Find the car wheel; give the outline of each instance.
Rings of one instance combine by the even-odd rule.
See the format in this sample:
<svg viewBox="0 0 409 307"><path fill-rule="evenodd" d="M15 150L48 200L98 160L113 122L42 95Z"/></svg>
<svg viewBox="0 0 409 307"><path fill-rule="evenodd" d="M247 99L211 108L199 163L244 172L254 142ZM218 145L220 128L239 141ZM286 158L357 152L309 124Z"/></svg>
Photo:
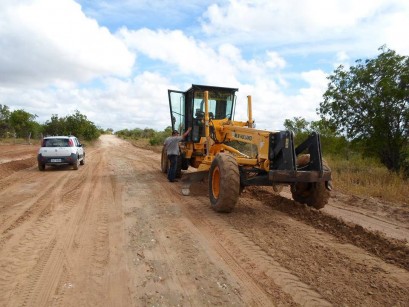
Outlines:
<svg viewBox="0 0 409 307"><path fill-rule="evenodd" d="M78 170L79 166L79 162L80 163L78 159L74 162L73 167L73 169L76 170Z"/></svg>
<svg viewBox="0 0 409 307"><path fill-rule="evenodd" d="M83 157L81 161L80 160L80 165L84 165L85 163L85 155L83 155Z"/></svg>
<svg viewBox="0 0 409 307"><path fill-rule="evenodd" d="M40 171L44 171L45 169L45 164L38 162L38 167Z"/></svg>

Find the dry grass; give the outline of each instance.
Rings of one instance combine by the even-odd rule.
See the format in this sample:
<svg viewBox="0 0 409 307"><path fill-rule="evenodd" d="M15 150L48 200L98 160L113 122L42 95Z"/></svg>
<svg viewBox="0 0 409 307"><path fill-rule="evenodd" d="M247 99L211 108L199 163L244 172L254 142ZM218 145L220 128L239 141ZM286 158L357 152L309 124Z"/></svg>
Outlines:
<svg viewBox="0 0 409 307"><path fill-rule="evenodd" d="M39 145L41 144L41 140L36 139L32 139L28 140L29 139L15 138L0 138L0 144L7 145L27 145Z"/></svg>
<svg viewBox="0 0 409 307"><path fill-rule="evenodd" d="M402 179L398 174L390 172L386 168L375 161L370 159L355 158L351 160L341 160L334 158L328 157L326 158L332 170L333 182L335 188L340 190L345 193L366 197L375 197L390 202L409 205L409 182Z"/></svg>
<svg viewBox="0 0 409 307"><path fill-rule="evenodd" d="M365 197L374 197L389 202L400 204L404 204L409 206L409 182L404 180L395 173L390 172L383 166L374 160L370 159L355 158L350 160L342 160L331 157L325 157L332 170L333 184L335 189L339 190L345 193ZM138 139L140 140L129 139L128 141L137 147L153 150L153 151L161 154L162 146L151 146L148 139Z"/></svg>
<svg viewBox="0 0 409 307"><path fill-rule="evenodd" d="M136 147L142 148L146 149L151 150L157 153L161 153L162 151L162 145L153 145L155 146L150 145L149 140L149 139L142 138L140 139L124 139L126 140Z"/></svg>

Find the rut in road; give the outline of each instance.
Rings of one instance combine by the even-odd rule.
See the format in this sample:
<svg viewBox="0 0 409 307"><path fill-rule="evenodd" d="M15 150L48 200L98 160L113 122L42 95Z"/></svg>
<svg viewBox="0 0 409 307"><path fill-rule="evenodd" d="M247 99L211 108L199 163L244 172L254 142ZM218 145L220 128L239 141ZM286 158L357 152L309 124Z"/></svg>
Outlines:
<svg viewBox="0 0 409 307"><path fill-rule="evenodd" d="M35 167L24 170L25 176L9 176L6 180L7 189L0 191L2 201L2 216L7 217L1 227L0 276L0 306L43 306L57 303L70 305L76 301L80 306L85 302L99 304L106 296L105 285L102 278L106 273L106 264L109 258L115 259L115 253L110 253L108 206L113 203L109 188L111 181L110 175L105 174L106 164L101 153L97 150L89 150L88 155L93 157L92 162L76 171L67 168L52 168L40 173ZM24 190L27 193L21 193L21 186L30 187ZM89 289L84 295L80 287ZM24 194L16 198L15 193ZM88 277L82 279L82 274Z"/></svg>
<svg viewBox="0 0 409 307"><path fill-rule="evenodd" d="M185 306L221 305L226 306L262 306L333 305L404 306L409 299L409 272L398 262L393 262L364 249L353 232L336 232L322 215L296 205L293 201L248 190L242 194L233 213L220 215L210 208L206 184L193 188L190 197L182 196L180 183L169 183L160 170L160 154L134 147L114 136L102 136L100 142L87 148L87 163L77 171L68 168L52 168L40 173L35 165L20 170L0 179L0 306L81 306L85 305L144 306L148 305ZM395 245L385 246L384 254L393 255Z"/></svg>
<svg viewBox="0 0 409 307"><path fill-rule="evenodd" d="M279 287L297 303L304 306L330 306L331 304L309 286L301 282L299 278L283 267L256 244L247 237L246 234L234 229L231 229L226 221L215 215L209 219L209 208L204 208L202 203L195 204L195 210L190 216L194 223L209 240L214 242L214 247L225 261L229 262L229 266L234 263L238 265L235 272L244 275L239 271L244 271L247 278L255 281L268 293L270 287ZM191 205L195 202L190 202L185 205ZM217 237L217 242L214 241Z"/></svg>

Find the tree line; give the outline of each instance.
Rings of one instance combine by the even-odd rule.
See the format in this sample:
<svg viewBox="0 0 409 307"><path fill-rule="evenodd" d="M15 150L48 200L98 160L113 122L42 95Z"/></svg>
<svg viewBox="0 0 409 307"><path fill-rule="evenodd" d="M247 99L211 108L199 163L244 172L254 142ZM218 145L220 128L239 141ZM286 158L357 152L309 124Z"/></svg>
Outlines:
<svg viewBox="0 0 409 307"><path fill-rule="evenodd" d="M68 115L64 117L60 117L55 114L52 115L50 120L48 120L43 124L38 123L36 119L38 116L21 109L10 111L10 108L6 105L0 105L0 138L11 138L11 137L27 139L32 138L37 139L47 135L74 135L82 139L90 141L98 138L103 131L99 128L83 114L81 114L77 109L74 114Z"/></svg>
<svg viewBox="0 0 409 307"><path fill-rule="evenodd" d="M409 57L400 55L385 46L378 48L379 53L376 58L363 60L358 59L353 66L347 67L341 65L328 77L329 83L317 110L321 120L310 122L300 117L284 120L285 128L293 131L296 135L296 141L301 141L310 131L316 131L320 133L324 153L338 156L347 159L352 155L361 155L365 157L375 157L390 170L398 173L402 171L409 178ZM10 111L8 107L0 104L0 137L6 137L13 133L18 137L27 138L29 134L34 137L40 134L72 134L87 140L97 139L101 132L86 116L77 111L73 114L65 117L54 115L42 125L35 121L37 116L21 110ZM164 131L156 131L149 128L117 131L117 135L126 138L147 138L152 146L162 144L164 139L171 134L171 127L167 127Z"/></svg>
<svg viewBox="0 0 409 307"><path fill-rule="evenodd" d="M172 132L172 128L169 126L162 131L157 131L153 129L149 128L142 129L138 128L132 129L133 130L126 129L120 130L114 133L118 136L125 139L127 138L132 139L140 139L142 138L149 139L149 143L153 146L158 145L162 145L166 137L170 136Z"/></svg>

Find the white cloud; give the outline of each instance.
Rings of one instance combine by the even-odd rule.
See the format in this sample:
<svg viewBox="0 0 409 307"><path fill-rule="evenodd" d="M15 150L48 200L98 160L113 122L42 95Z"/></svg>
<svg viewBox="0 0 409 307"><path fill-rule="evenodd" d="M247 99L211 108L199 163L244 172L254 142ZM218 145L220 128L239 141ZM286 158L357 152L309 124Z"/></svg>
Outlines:
<svg viewBox="0 0 409 307"><path fill-rule="evenodd" d="M349 65L350 58L346 52L344 51L340 51L336 53L336 58L333 67L336 68L340 65L343 65L344 67L348 67Z"/></svg>
<svg viewBox="0 0 409 307"><path fill-rule="evenodd" d="M209 46L204 43L187 36L181 31L177 30L173 31L164 30L154 31L147 29L132 31L124 28L120 30L119 34L124 40L130 48L155 60L159 60L163 62L167 65L175 65L178 69L171 72L174 74L183 74L190 75L202 78L205 82L220 83L229 86L237 84L237 80L235 79L236 69L225 55L232 54L238 60L237 50L232 47L222 46L219 54Z"/></svg>
<svg viewBox="0 0 409 307"><path fill-rule="evenodd" d="M301 88L294 94L285 94L283 90L274 80L264 79L257 80L253 85L245 84L241 86L238 98L238 105L236 109L236 120L247 120L247 111L246 96L251 94L253 102L253 115L258 129L279 130L284 128L283 125L285 119L291 119L294 117L302 117L309 121L320 119L316 112L327 86L326 74L320 70L312 70L300 74L301 79L306 83L306 86Z"/></svg>
<svg viewBox="0 0 409 307"><path fill-rule="evenodd" d="M131 49L152 59L160 60L166 65L171 64L173 78L181 75L186 78L190 77L191 83L198 83L194 80L200 79L202 84L220 86L239 87L238 95L237 120L247 120L247 95L252 95L255 102L254 113L258 118L258 122L263 129L276 129L271 126L272 116L277 125L281 127L284 120L280 115L284 113L282 108L285 95L280 88L285 88L288 84L284 76L280 73L280 69L284 68L286 64L285 60L277 52L267 51L263 58L246 60L241 54L241 50L231 44L222 44L215 49L204 43L186 35L180 31L154 31L147 29L133 31L123 28L119 34ZM185 91L191 84L187 84L185 88L178 88Z"/></svg>
<svg viewBox="0 0 409 307"><path fill-rule="evenodd" d="M119 31L118 36L123 38L129 48L152 59L161 61L166 65L172 65L172 74L175 76L192 76L192 80L199 78L207 84L235 87L241 83L251 82L258 78L262 78L270 74L272 69L277 71L285 66L285 61L277 52L269 51L261 58L248 60L244 58L240 49L233 45L228 43L221 44L214 48L206 43L185 35L182 31L159 30L155 31L144 29L134 31L124 28Z"/></svg>
<svg viewBox="0 0 409 307"><path fill-rule="evenodd" d="M269 51L267 53L268 59L266 63L267 66L271 68L284 68L286 64L286 62L277 52Z"/></svg>
<svg viewBox="0 0 409 307"><path fill-rule="evenodd" d="M62 117L71 114L78 110L97 125L106 128L112 128L116 130L124 129L143 128L147 127L161 130L170 125L167 89L177 87L165 78L159 75L145 72L131 79L123 80L116 78L103 78L104 88L88 88L82 89L76 88L44 89L21 89L0 88L0 101L6 101L11 110L23 109L32 114L38 115L38 122L43 123L51 118L52 113Z"/></svg>
<svg viewBox="0 0 409 307"><path fill-rule="evenodd" d="M409 2L405 1L405 6L402 6L402 10L393 14L386 16L386 19L383 23L384 27L380 27L380 39L384 41L387 46L392 49L401 54L409 54L409 40L406 38L408 34L409 24Z"/></svg>
<svg viewBox="0 0 409 307"><path fill-rule="evenodd" d="M48 83L61 84L72 84L90 79L97 76L110 75L126 76L130 74L134 59L134 55L130 53L122 42L110 33L108 29L98 25L95 20L88 18L83 14L79 5L72 0L39 0L33 1L21 0L3 2L0 6L0 84L31 84L44 85Z"/></svg>
<svg viewBox="0 0 409 307"><path fill-rule="evenodd" d="M0 6L0 102L14 109L22 108L31 113L39 115L39 122L45 122L53 113L64 117L77 109L102 128L122 129L143 128L148 127L161 130L170 124L167 89L187 90L192 83L239 88L236 120L247 120L247 95L253 96L253 114L259 129L281 129L285 119L300 116L310 120L319 119L315 112L327 86L326 71L341 64L348 65L353 59L370 57L376 54L379 46L386 43L388 47L397 51L408 50L408 41L403 33L408 27L409 2L401 0L345 1L292 0L261 1L233 0L205 7L202 19L202 33L193 22L180 29L134 28L126 23L115 35L82 12L82 8L72 0L2 0ZM115 16L128 13L120 10L121 5L113 7L98 4L96 8L115 9ZM92 16L110 16L109 12L97 12ZM111 20L102 20L102 24L110 24ZM182 3L184 13L189 9ZM138 6L131 12L138 12ZM138 63L133 65L137 55ZM114 22L118 27L118 18Z"/></svg>
<svg viewBox="0 0 409 307"><path fill-rule="evenodd" d="M229 37L238 44L247 44L252 42L256 44L264 43L275 45L305 44L304 49L318 51L332 50L336 51L339 46L350 51L363 50L367 52L386 43L390 48L409 52L409 41L404 39L408 28L409 4L407 0L365 0L361 1L349 0L334 0L330 1L320 0L277 0L273 1L267 0L254 1L244 0L231 0L222 5L214 4L209 6L203 17L202 24L203 31L212 37Z"/></svg>

